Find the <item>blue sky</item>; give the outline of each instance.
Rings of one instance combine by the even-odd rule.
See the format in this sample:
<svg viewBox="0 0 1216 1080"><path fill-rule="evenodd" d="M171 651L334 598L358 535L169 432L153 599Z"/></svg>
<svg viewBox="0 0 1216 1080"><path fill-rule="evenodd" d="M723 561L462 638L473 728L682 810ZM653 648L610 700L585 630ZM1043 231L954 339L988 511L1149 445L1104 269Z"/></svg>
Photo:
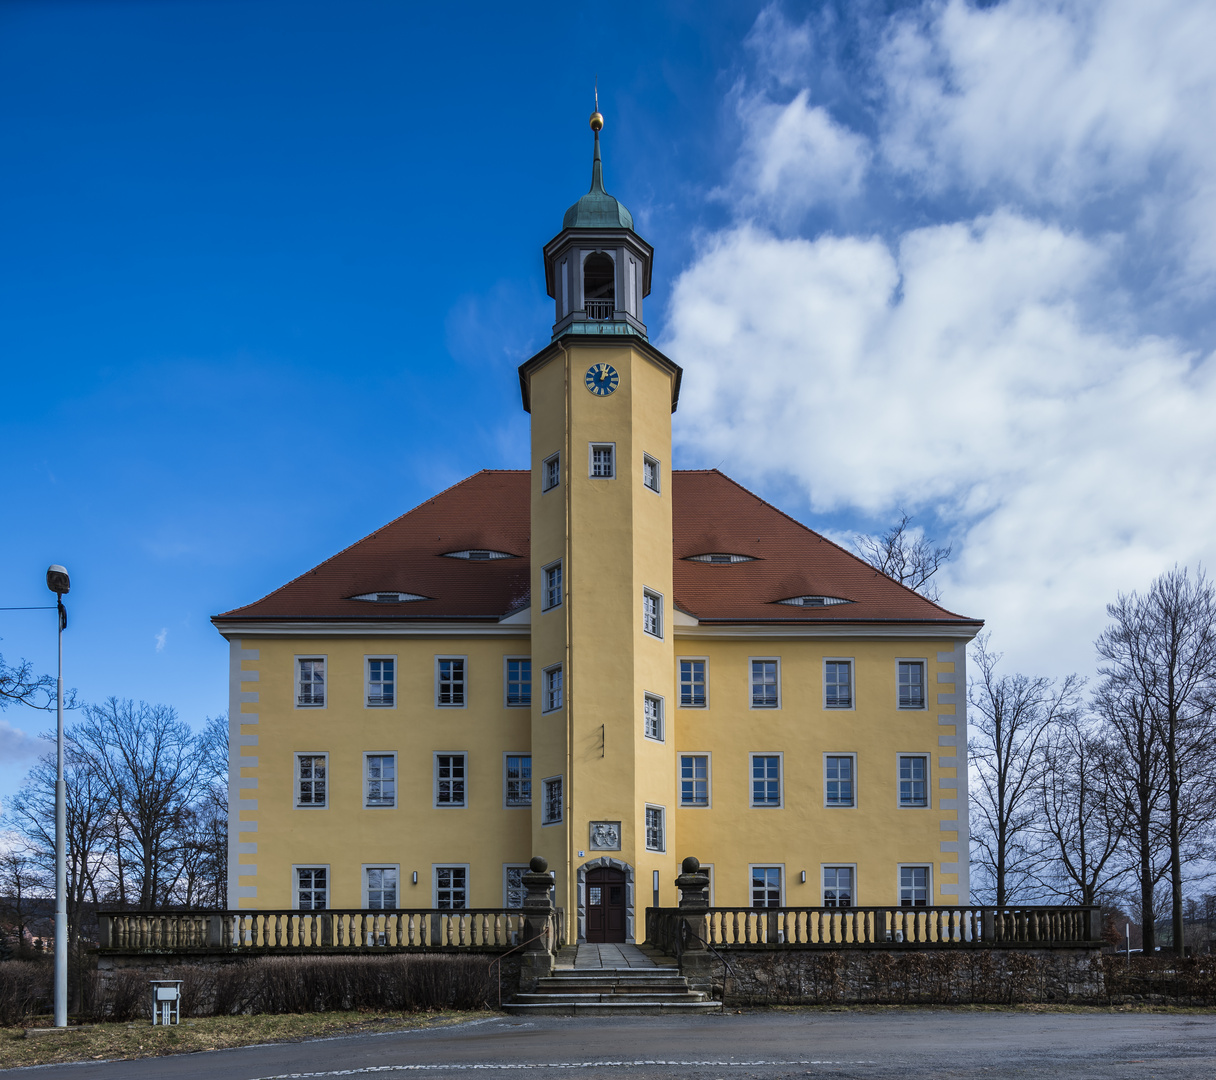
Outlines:
<svg viewBox="0 0 1216 1080"><path fill-rule="evenodd" d="M903 506L957 551L942 584L946 605L990 620L996 645L1025 670L1089 673L1105 602L1174 563L1210 562L1216 529L1212 287L1216 272L1216 80L1204 43L1216 39L1216 16L1206 3L800 4L716 3L426 6L400 3L9 3L0 5L0 363L5 394L0 443L6 489L0 533L0 606L42 603L45 565L62 561L73 573L68 678L88 700L113 695L169 703L194 724L226 708L225 647L207 618L258 597L466 474L526 464L526 416L519 406L515 366L549 338L540 249L589 180L591 82L601 84L607 187L627 204L658 255L647 317L653 339L686 368L675 466L721 468L837 539L884 526ZM47 718L11 707L0 718L0 800L20 781ZM0 612L0 652L50 668L55 644L51 612Z"/></svg>

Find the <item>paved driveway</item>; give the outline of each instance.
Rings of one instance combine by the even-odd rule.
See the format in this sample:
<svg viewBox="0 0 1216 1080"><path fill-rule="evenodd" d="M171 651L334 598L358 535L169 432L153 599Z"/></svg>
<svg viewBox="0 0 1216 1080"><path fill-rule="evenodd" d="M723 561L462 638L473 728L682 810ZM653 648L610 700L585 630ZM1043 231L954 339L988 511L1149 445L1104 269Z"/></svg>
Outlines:
<svg viewBox="0 0 1216 1080"><path fill-rule="evenodd" d="M672 1077L720 1080L787 1077L923 1078L1095 1078L1216 1078L1216 1016L1129 1014L1045 1014L890 1010L869 1012L757 1012L693 1018L615 1018L604 1021L556 1018L496 1018L447 1028L262 1046L137 1061L39 1067L37 1080L195 1080L221 1077L227 1080L425 1075L429 1077L508 1077L524 1071L537 1080L572 1076L633 1080Z"/></svg>

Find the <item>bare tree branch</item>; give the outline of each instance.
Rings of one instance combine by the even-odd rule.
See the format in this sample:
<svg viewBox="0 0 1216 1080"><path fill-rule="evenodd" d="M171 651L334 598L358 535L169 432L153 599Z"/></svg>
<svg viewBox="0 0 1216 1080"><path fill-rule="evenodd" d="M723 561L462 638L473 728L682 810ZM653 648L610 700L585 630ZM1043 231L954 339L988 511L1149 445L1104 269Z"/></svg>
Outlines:
<svg viewBox="0 0 1216 1080"><path fill-rule="evenodd" d="M900 520L880 537L859 534L854 537L854 546L862 558L880 572L935 602L940 598L936 583L929 581L951 556L953 546L937 547L920 531L908 529L913 517L902 510Z"/></svg>

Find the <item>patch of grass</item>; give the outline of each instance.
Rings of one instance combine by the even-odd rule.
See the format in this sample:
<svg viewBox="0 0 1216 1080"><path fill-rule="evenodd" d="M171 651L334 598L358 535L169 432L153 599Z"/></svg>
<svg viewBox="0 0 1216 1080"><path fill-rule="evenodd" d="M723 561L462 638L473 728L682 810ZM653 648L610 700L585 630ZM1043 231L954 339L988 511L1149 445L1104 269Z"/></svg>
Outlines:
<svg viewBox="0 0 1216 1080"><path fill-rule="evenodd" d="M65 1062L124 1059L187 1053L271 1042L301 1041L313 1038L442 1026L494 1015L489 1012L464 1012L448 1011L421 1013L382 1011L362 1011L275 1015L229 1016L183 1020L179 1026L152 1026L148 1020L113 1023L97 1023L59 1035L25 1038L24 1027L0 1027L0 1069ZM27 1026L51 1026L51 1016L33 1018Z"/></svg>

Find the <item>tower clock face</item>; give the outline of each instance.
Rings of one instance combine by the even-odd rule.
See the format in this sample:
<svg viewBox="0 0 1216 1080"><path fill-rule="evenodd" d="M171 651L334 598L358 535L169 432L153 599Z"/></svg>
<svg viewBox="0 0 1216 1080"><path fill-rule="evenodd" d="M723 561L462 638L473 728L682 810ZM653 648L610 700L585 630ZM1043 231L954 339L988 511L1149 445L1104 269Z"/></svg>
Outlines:
<svg viewBox="0 0 1216 1080"><path fill-rule="evenodd" d="M612 393L617 387L619 382L618 372L609 364L601 363L591 367L587 372L585 378L585 385L592 394L599 396L605 396Z"/></svg>

